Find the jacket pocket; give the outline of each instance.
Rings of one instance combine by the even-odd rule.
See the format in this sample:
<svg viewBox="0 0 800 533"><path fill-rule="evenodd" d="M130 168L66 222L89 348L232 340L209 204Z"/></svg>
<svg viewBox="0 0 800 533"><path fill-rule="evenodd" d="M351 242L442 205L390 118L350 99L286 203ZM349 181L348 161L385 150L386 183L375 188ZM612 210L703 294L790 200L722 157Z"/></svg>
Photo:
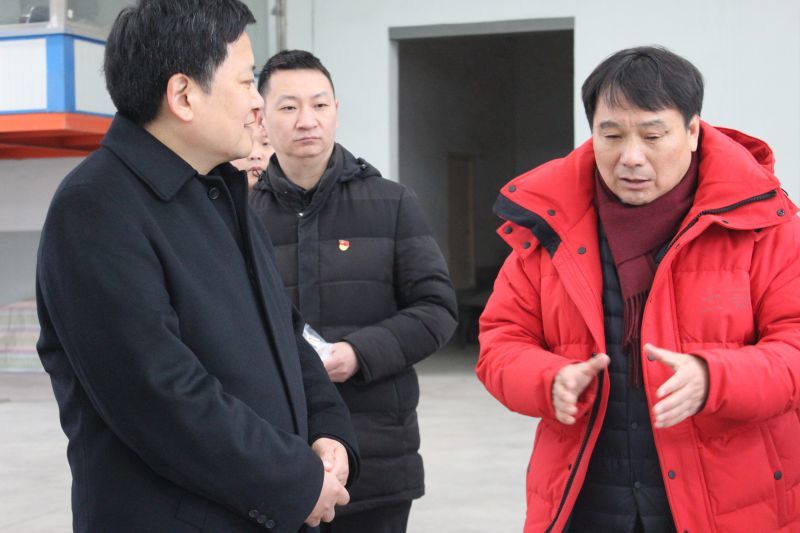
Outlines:
<svg viewBox="0 0 800 533"><path fill-rule="evenodd" d="M775 525L775 516L773 506L774 488L770 455L760 425L747 425L733 428L728 434L715 432L713 437L698 433L701 443L699 450L702 467L712 511L720 531L729 531L741 526L742 509L749 508L752 512L759 511L750 519L755 520L767 530Z"/></svg>
<svg viewBox="0 0 800 533"><path fill-rule="evenodd" d="M798 444L800 440L800 423L796 412L789 412L772 419L763 426L765 445L767 449L775 487L777 511L780 526L792 523L798 519L798 504L796 495L800 484L800 448Z"/></svg>
<svg viewBox="0 0 800 533"><path fill-rule="evenodd" d="M208 511L208 501L196 495L187 492L182 498L177 509L176 516L178 519L196 527L202 532L205 524Z"/></svg>
<svg viewBox="0 0 800 533"><path fill-rule="evenodd" d="M573 465L569 463L569 458L574 456L575 447L574 443L575 437L564 433L561 429L562 424L542 418L537 426L533 449L528 467L526 478L527 512L530 521L547 523L553 519L564 490Z"/></svg>

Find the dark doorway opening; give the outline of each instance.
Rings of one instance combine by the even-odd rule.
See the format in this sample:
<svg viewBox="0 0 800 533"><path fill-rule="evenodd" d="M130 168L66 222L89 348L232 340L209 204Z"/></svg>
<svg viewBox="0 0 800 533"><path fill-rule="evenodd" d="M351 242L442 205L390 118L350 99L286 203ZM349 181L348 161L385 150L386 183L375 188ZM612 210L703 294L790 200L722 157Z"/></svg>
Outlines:
<svg viewBox="0 0 800 533"><path fill-rule="evenodd" d="M416 191L433 227L434 234L444 253L459 297L460 325L455 339L461 343L477 342L477 319L485 304L497 273L510 248L494 233L500 222L491 209L502 185L513 177L551 159L565 155L573 148L574 86L574 42L572 29L489 34L406 38L396 40L398 53L398 133L397 162L400 181Z"/></svg>

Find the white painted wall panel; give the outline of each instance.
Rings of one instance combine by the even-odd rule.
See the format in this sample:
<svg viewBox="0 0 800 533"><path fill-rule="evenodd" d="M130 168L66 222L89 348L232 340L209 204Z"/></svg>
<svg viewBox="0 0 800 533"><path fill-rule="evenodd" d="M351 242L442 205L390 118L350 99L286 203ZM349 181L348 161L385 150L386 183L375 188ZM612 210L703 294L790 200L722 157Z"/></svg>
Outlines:
<svg viewBox="0 0 800 533"><path fill-rule="evenodd" d="M110 115L115 113L116 109L107 91L104 76L102 70L105 45L77 39L74 42L75 74L75 106L77 112L84 112L106 114Z"/></svg>
<svg viewBox="0 0 800 533"><path fill-rule="evenodd" d="M0 40L0 97L0 112L40 110L47 110L47 84L46 39L21 39L19 40Z"/></svg>
<svg viewBox="0 0 800 533"><path fill-rule="evenodd" d="M41 230L49 204L58 186L65 176L82 161L82 158L45 158L41 159L13 160L0 160L0 228L0 232L20 232Z"/></svg>

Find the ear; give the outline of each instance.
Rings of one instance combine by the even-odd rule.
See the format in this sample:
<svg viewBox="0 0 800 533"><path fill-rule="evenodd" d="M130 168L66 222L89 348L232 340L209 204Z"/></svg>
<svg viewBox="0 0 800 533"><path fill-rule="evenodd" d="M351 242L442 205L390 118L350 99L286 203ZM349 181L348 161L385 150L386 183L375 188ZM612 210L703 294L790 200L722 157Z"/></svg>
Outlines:
<svg viewBox="0 0 800 533"><path fill-rule="evenodd" d="M194 91L199 89L193 80L184 74L180 73L176 73L169 78L165 94L165 100L167 108L170 112L180 120L187 122L191 120L194 116L194 110L192 106Z"/></svg>
<svg viewBox="0 0 800 533"><path fill-rule="evenodd" d="M335 127L336 127L337 130L339 126L338 115L338 114L340 103L338 99L335 99L335 109L337 113L337 118Z"/></svg>
<svg viewBox="0 0 800 533"><path fill-rule="evenodd" d="M697 150L699 138L700 128L700 118L698 115L694 115L689 124L688 128L690 147L692 152L695 152Z"/></svg>

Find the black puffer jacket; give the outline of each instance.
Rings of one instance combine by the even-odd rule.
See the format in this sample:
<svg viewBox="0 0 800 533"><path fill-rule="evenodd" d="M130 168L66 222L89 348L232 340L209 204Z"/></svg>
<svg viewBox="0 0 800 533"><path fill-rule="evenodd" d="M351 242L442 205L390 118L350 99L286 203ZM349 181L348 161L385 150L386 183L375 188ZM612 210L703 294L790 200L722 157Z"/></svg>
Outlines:
<svg viewBox="0 0 800 533"><path fill-rule="evenodd" d="M666 494L653 435L644 388L630 386L628 358L622 347L624 306L615 264L604 232L600 227L599 238L603 283L602 301L603 305L607 353L612 359L609 367L610 389L608 408L598 439L591 457L585 481L581 489L566 531L570 533L669 533L675 530Z"/></svg>
<svg viewBox="0 0 800 533"><path fill-rule="evenodd" d="M350 408L361 451L360 479L351 489L351 503L336 514L347 514L422 496L424 492L422 460L418 452L420 438L416 413L419 396L418 380L412 365L433 353L449 339L456 325L456 298L443 257L432 235L415 195L400 184L382 178L376 169L337 144L326 172L315 189L305 193L285 178L275 157L253 191L250 202L271 235L280 272L293 302L297 305L306 321L329 342L346 341L354 347L361 369L338 389Z"/></svg>

